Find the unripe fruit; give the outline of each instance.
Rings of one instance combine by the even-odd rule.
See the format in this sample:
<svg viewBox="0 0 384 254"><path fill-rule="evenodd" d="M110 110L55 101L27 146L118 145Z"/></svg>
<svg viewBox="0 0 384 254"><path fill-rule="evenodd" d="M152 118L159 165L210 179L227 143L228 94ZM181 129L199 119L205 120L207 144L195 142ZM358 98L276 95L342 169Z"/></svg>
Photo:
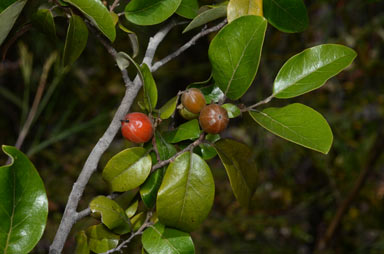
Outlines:
<svg viewBox="0 0 384 254"><path fill-rule="evenodd" d="M184 119L189 120L195 119L199 117L199 115L197 114L192 113L186 109L186 108L181 105L181 108L179 109L179 113Z"/></svg>
<svg viewBox="0 0 384 254"><path fill-rule="evenodd" d="M183 93L181 97L181 102L184 107L190 112L196 114L198 114L201 110L206 104L206 102L203 94L199 89L195 88L190 88Z"/></svg>
<svg viewBox="0 0 384 254"><path fill-rule="evenodd" d="M142 113L136 112L132 113L130 113L125 116L125 120L121 120L122 128L121 126L122 135L128 140L134 143L144 143L148 141L152 138L154 130L153 125L151 121L148 116Z"/></svg>
<svg viewBox="0 0 384 254"><path fill-rule="evenodd" d="M206 106L201 110L199 118L199 122L202 129L207 133L216 134L221 132L226 128L229 121L229 119L227 111L222 107L216 104L212 104Z"/></svg>

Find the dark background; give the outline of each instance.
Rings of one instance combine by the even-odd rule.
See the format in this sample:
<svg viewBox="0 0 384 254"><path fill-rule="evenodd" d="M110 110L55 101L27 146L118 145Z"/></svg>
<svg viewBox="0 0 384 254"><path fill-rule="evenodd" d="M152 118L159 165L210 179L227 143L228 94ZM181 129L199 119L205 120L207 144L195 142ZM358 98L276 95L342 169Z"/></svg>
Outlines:
<svg viewBox="0 0 384 254"><path fill-rule="evenodd" d="M224 168L216 158L210 161L216 184L215 202L211 213L199 230L192 233L197 253L229 254L234 253L315 253L316 244L324 235L339 206L349 195L352 199L351 206L342 214L340 226L330 241L327 249L318 253L384 253L384 166L382 152L384 101L384 2L379 0L356 0L322 1L306 1L310 20L309 28L301 34L283 34L269 25L266 36L259 71L253 85L242 99L243 103L250 105L270 95L274 78L282 64L289 58L306 48L325 43L339 43L350 47L357 51L358 57L348 69L326 83L322 88L302 96L288 100L275 99L267 106L279 106L294 102L301 102L319 111L330 122L334 135L334 145L327 156L306 149L281 139L261 128L246 116L231 121L223 136L234 138L251 146L259 172L259 182L250 210L241 208L232 193ZM118 68L94 36L90 34L87 47L80 58L69 72L60 78L58 63L50 73L46 91L51 90L52 96L38 119L33 125L21 149L34 163L45 183L49 200L49 218L45 234L33 253L46 253L62 215L68 195L90 151L107 127L124 93L124 88ZM50 53L63 47L67 24L66 19L56 17L56 24L58 39L54 40L34 29L28 32L9 48L6 58L0 66L0 144L14 145L33 99L44 63ZM211 74L207 51L212 35L200 40L197 45L153 74L159 89L159 106L192 82L204 80ZM84 209L95 195L109 193L100 173L109 157L128 146L119 133L101 160L98 170L88 185L80 206ZM194 35L198 30L181 35L182 27L175 28L161 45L157 55L159 59L174 51ZM159 26L144 28L129 27L137 33L144 50L149 37L155 33ZM21 26L43 1L30 1L17 25ZM126 34L120 32L115 47L120 51L131 51ZM354 195L350 194L361 172L368 172L367 179ZM96 222L92 219L86 219L77 224L72 233ZM65 253L73 253L74 243L73 233L65 248ZM34 58L29 65L21 53L23 47ZM140 253L138 238L134 246L127 253ZM32 75L23 77L23 72L29 68ZM0 161L3 165L7 158L1 153Z"/></svg>

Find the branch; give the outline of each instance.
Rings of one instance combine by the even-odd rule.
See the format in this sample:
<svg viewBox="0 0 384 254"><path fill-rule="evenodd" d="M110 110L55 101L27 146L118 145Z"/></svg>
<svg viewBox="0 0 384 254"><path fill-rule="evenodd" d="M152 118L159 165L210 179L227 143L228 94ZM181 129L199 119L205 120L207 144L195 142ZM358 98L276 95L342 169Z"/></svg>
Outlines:
<svg viewBox="0 0 384 254"><path fill-rule="evenodd" d="M269 103L273 98L274 96L274 94L271 95L265 99L255 104L245 108L241 109L241 112L244 112L249 111L261 105Z"/></svg>
<svg viewBox="0 0 384 254"><path fill-rule="evenodd" d="M224 21L223 21L217 25L208 29L204 28L189 41L173 53L155 63L151 69L152 72L154 72L160 68L162 66L178 56L196 43L196 41L208 34L215 32L221 29L227 22L226 18Z"/></svg>
<svg viewBox="0 0 384 254"><path fill-rule="evenodd" d="M108 11L112 12L115 8L119 6L119 0L115 0L111 6L110 5L110 10Z"/></svg>
<svg viewBox="0 0 384 254"><path fill-rule="evenodd" d="M336 231L339 226L342 219L344 215L349 209L354 200L364 185L369 175L373 170L376 163L380 158L382 154L384 147L384 134L382 130L377 136L374 144L368 153L368 158L366 164L364 168L361 172L353 188L347 197L342 202L339 206L334 216L323 237L321 237L317 244L316 249L321 254L327 247L330 241L334 236Z"/></svg>
<svg viewBox="0 0 384 254"><path fill-rule="evenodd" d="M132 233L130 237L121 243L115 248L101 254L109 254L114 252L121 251L122 248L126 247L127 244L135 237L142 234L144 230L148 227L152 225L152 224L150 221L150 220L152 216L152 212L148 212L145 220L141 227L135 232Z"/></svg>

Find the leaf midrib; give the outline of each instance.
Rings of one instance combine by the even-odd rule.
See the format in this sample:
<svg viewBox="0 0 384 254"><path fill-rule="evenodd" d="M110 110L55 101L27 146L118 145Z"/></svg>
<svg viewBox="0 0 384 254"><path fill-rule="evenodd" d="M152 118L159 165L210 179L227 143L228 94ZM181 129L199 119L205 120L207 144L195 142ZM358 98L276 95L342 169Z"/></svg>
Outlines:
<svg viewBox="0 0 384 254"><path fill-rule="evenodd" d="M271 0L273 3L286 13L289 15L287 16L289 16L297 22L302 25L306 24L302 22L298 19L295 19L297 18L289 13L291 12L289 12L278 3L274 0Z"/></svg>
<svg viewBox="0 0 384 254"><path fill-rule="evenodd" d="M14 171L11 167L10 171L11 169L13 176L13 189L12 206L12 211L10 219L10 227L8 232L7 239L4 250L4 254L6 254L8 249L11 236L13 227L13 220L15 212L15 188L15 177L16 179L15 173L15 169Z"/></svg>
<svg viewBox="0 0 384 254"><path fill-rule="evenodd" d="M157 230L158 229L154 226L151 226L151 227L160 237L160 239L162 239L167 242L167 243L172 249L176 251L176 252L181 254L182 253L178 251L167 238L161 237L163 236L161 232ZM165 231L165 228L164 229Z"/></svg>

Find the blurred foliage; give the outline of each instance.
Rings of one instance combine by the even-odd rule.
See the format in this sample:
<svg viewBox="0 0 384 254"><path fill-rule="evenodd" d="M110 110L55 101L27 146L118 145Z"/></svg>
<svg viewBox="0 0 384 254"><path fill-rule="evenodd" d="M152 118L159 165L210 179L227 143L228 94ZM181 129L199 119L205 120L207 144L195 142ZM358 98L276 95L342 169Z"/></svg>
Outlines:
<svg viewBox="0 0 384 254"><path fill-rule="evenodd" d="M201 228L192 234L196 247L196 252L205 254L254 253L313 253L317 241L324 233L338 206L351 190L360 172L363 168L378 131L384 128L384 2L379 0L313 0L305 1L309 11L310 25L305 32L297 34L284 34L269 26L267 30L259 71L252 87L243 98L243 103L251 104L270 95L274 78L278 70L287 59L306 48L323 43L339 43L354 48L358 53L358 57L350 68L329 81L323 88L294 99L320 111L329 121L334 133L334 143L329 155L325 156L285 141L260 128L250 118L233 119L223 136L232 137L251 146L257 163L259 184L249 210L242 209L233 196L224 168L216 158L210 161L216 184L216 194L213 210ZM49 220L46 231L34 253L46 253L53 238L65 206L69 192L89 153L108 125L124 93L124 88L119 71L113 60L91 34L90 39L84 52L72 68L63 70L57 62L49 75L45 94L52 93L50 97L26 139L21 150L29 155L44 180L49 200ZM35 29L30 30L9 48L6 58L0 65L0 143L12 145L16 140L36 91L43 65L49 53L63 47L67 24L66 19L55 17L58 39L53 41ZM321 253L384 253L384 158L379 158L371 172L367 181L342 219L340 227L331 242L328 250ZM158 85L160 106L192 82L205 80L210 74L207 50L212 35L201 40L191 49L156 72L154 76ZM107 193L107 186L101 177L101 170L109 158L130 145L118 134L108 151L102 158L98 172L91 178L80 207L85 209L94 196ZM192 37L193 31L181 35L183 26L174 29L160 47L157 60L164 57ZM90 218L82 221L75 226L65 248L65 253L73 253L75 233L96 222ZM160 26L153 26L141 31L131 25L128 27L138 34L142 50L149 38ZM17 26L21 26L43 1L29 1ZM116 46L119 50L131 52L128 35L119 32ZM140 253L139 242L137 238L126 253ZM290 101L274 99L270 105L286 105ZM7 158L1 153L0 162L4 164Z"/></svg>

